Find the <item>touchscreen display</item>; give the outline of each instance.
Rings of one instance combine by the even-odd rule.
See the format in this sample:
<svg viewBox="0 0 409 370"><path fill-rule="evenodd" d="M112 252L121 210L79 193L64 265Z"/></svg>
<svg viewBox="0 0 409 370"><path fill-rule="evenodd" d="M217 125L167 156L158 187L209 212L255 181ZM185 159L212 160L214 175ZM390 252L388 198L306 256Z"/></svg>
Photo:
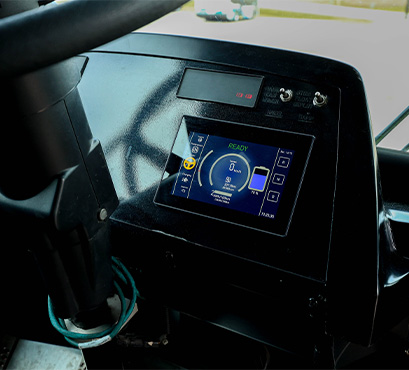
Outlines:
<svg viewBox="0 0 409 370"><path fill-rule="evenodd" d="M294 150L286 148L256 144L256 143L244 141L196 132L191 132L184 149L179 171L174 183L172 194L176 196L208 203L216 205L262 217L274 219L276 215L294 154Z"/></svg>
<svg viewBox="0 0 409 370"><path fill-rule="evenodd" d="M313 136L230 122L184 116L181 123L154 199L155 203L161 205L256 229L283 236L287 233L310 154L314 140Z"/></svg>

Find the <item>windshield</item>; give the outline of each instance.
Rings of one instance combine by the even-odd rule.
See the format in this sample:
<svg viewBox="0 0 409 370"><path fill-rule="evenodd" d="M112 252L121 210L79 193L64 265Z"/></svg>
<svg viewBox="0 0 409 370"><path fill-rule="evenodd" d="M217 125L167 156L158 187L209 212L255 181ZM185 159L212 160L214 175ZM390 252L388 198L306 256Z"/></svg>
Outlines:
<svg viewBox="0 0 409 370"><path fill-rule="evenodd" d="M361 74L365 85L374 134L378 134L409 105L409 19L408 14L409 0L240 0L195 0L188 3L178 10L137 31L140 32L166 33L232 41L304 52L342 61L355 67ZM379 146L401 150L409 141L409 119L405 120Z"/></svg>

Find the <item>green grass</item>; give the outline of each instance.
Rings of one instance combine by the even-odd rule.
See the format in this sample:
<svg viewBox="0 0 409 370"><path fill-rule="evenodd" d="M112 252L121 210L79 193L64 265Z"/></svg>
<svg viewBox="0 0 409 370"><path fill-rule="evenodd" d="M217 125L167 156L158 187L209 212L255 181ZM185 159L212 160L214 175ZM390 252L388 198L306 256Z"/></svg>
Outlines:
<svg viewBox="0 0 409 370"><path fill-rule="evenodd" d="M285 11L272 9L260 8L260 16L268 17L291 18L305 19L322 20L333 20L346 22L369 23L372 21L362 19L357 19L341 17L331 16L317 14L303 13L299 12Z"/></svg>
<svg viewBox="0 0 409 370"><path fill-rule="evenodd" d="M308 0L313 3L327 4L351 7L371 9L395 11L404 12L407 0ZM278 10L265 8L260 8L260 16L267 17L290 18L304 19L321 20L329 20L345 22L360 23L371 23L371 21L366 19L360 19L314 14L298 12ZM194 1L190 1L182 6L182 10L189 11L194 11Z"/></svg>
<svg viewBox="0 0 409 370"><path fill-rule="evenodd" d="M403 12L405 10L406 2L408 0L311 0L311 2L323 4L328 4L352 7L381 10L396 11Z"/></svg>
<svg viewBox="0 0 409 370"><path fill-rule="evenodd" d="M405 10L406 2L408 0L310 0L310 2L323 4L327 4L361 8L383 10L394 11L398 11L402 12ZM333 17L327 17L319 15L309 16L310 15L304 16L306 15L301 16L302 13L298 13L301 15L295 17L299 18L320 19L333 19ZM194 1L190 1L182 6L182 10L193 10L194 5ZM341 19L334 17L338 20L344 20L346 19Z"/></svg>
<svg viewBox="0 0 409 370"><path fill-rule="evenodd" d="M188 2L183 5L182 4L181 10L186 11L193 11L194 9L194 1L188 1Z"/></svg>

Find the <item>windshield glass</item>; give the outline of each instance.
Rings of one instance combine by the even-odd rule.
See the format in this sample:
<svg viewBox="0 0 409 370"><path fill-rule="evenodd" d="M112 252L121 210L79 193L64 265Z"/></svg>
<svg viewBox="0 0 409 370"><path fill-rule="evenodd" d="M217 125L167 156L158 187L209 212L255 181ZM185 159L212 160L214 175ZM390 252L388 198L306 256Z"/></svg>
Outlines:
<svg viewBox="0 0 409 370"><path fill-rule="evenodd" d="M409 43L409 19L408 14L409 0L243 0L195 0L188 3L178 10L137 31L140 32L166 33L232 41L304 52L342 61L355 67L361 74L365 85L374 134L378 134L409 105ZM379 145L400 150L409 142L409 119L405 120Z"/></svg>

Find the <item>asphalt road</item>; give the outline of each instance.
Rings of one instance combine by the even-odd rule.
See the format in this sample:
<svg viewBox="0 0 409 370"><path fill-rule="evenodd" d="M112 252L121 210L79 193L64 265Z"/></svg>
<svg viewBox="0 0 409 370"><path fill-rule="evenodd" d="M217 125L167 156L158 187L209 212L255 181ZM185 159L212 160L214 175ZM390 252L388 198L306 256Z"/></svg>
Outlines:
<svg viewBox="0 0 409 370"><path fill-rule="evenodd" d="M320 13L329 16L336 16L350 19L349 21L260 17L248 21L230 22L209 22L198 17L191 11L181 11L173 13L139 30L145 32L166 33L211 38L299 51L336 59L352 65L361 73L366 87L368 101L375 135L394 119L409 103L409 19L405 19L404 13L339 7L328 5L312 4L291 0L260 0L285 11L290 5L297 5L297 11L308 12L312 14ZM409 122L404 122L392 135L383 142L384 146L400 149L409 142Z"/></svg>

